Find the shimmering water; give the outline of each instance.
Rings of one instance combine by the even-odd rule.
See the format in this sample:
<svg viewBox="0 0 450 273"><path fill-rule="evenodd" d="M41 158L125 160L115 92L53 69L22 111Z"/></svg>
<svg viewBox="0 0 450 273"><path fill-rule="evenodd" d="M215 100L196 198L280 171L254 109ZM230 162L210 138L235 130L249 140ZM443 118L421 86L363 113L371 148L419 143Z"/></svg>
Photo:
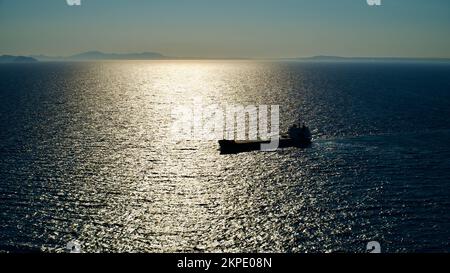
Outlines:
<svg viewBox="0 0 450 273"><path fill-rule="evenodd" d="M0 66L0 251L62 251L69 240L79 240L85 251L142 252L218 251L237 252L364 252L368 241L377 240L388 252L450 251L450 64L378 63L369 64L220 61L164 62L44 63ZM309 150L289 149L272 153L255 152L236 155L219 155L217 142L175 141L169 135L172 107L192 102L192 97L201 97L204 103L239 104L281 104L281 126L284 131L301 116L314 131L315 142Z"/></svg>

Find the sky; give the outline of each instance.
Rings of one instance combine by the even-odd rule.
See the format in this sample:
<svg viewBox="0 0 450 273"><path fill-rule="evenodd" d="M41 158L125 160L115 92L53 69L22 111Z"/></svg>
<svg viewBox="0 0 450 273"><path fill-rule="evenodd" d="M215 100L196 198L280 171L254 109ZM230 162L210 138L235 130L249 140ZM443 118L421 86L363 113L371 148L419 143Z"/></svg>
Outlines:
<svg viewBox="0 0 450 273"><path fill-rule="evenodd" d="M54 56L64 56L91 50L122 53L133 52L157 52L169 56L185 57L220 58L248 57L253 58L284 58L329 55L355 57L397 57L450 58L450 0L382 0L382 6L369 6L365 0L81 0L82 6L68 6L65 0L0 0L0 54L26 55L39 54Z"/></svg>

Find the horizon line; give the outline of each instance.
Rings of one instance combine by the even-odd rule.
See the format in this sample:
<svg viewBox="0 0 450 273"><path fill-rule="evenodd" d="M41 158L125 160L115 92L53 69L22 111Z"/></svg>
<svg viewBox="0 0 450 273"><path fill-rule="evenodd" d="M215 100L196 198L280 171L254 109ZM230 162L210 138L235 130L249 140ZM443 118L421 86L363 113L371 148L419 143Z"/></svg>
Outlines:
<svg viewBox="0 0 450 273"><path fill-rule="evenodd" d="M172 56L153 51L131 52L122 53L114 52L106 52L95 50L86 51L64 56L54 56L43 54L14 54L2 53L0 56L31 57L37 59L41 58L44 59L65 60L69 61L98 60L170 60L313 60L317 61L334 60L338 61L341 60L450 60L450 57L427 57L423 56L417 57L393 56L352 56L330 55L317 55L309 56L287 57L235 57L237 56L229 57L210 57L188 56ZM114 55L117 57L123 57L123 59L106 58L104 59L95 59L95 57L83 57L83 54L87 54L89 53L94 53L100 55ZM144 55L146 54L155 54L156 56L152 58L143 58L127 59L126 55ZM80 58L77 60L74 58Z"/></svg>

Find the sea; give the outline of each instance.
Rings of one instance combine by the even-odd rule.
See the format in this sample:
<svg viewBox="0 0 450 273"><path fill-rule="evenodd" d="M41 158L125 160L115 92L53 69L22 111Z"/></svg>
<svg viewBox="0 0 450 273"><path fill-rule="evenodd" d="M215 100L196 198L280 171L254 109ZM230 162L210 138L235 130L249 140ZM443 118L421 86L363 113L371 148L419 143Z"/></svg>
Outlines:
<svg viewBox="0 0 450 273"><path fill-rule="evenodd" d="M68 243L77 241L83 252L187 252L332 253L336 252L365 253L369 242L378 242L382 252L450 252L450 63L444 61L334 62L224 60L120 61L57 63L0 64L0 252L65 252ZM272 152L256 151L230 155L221 155L215 140L178 140L171 133L173 108L193 104L199 97L204 105L279 105L281 132L300 121L309 125L313 135L313 142L310 148L287 148Z"/></svg>

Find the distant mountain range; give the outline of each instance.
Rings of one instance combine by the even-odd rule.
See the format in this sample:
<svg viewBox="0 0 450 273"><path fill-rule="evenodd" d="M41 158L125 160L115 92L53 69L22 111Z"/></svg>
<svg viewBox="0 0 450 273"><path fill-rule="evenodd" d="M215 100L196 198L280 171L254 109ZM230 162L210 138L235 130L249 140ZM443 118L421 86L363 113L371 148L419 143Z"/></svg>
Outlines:
<svg viewBox="0 0 450 273"><path fill-rule="evenodd" d="M0 63L30 63L37 62L37 60L35 58L23 56L1 55L3 56L0 56Z"/></svg>
<svg viewBox="0 0 450 273"><path fill-rule="evenodd" d="M213 58L189 57L180 57L166 56L162 54L155 52L131 53L106 53L98 51L90 51L77 54L70 56L58 56L34 55L30 56L40 61L81 61L104 60L199 60L203 59L205 60ZM216 58L219 59L247 59L245 58Z"/></svg>
<svg viewBox="0 0 450 273"><path fill-rule="evenodd" d="M40 61L78 61L101 60L159 60L172 59L159 53L152 52L136 53L127 53L123 54L113 53L106 53L98 51L91 51L87 52L81 53L66 57L54 57L42 55L36 55L30 56Z"/></svg>

